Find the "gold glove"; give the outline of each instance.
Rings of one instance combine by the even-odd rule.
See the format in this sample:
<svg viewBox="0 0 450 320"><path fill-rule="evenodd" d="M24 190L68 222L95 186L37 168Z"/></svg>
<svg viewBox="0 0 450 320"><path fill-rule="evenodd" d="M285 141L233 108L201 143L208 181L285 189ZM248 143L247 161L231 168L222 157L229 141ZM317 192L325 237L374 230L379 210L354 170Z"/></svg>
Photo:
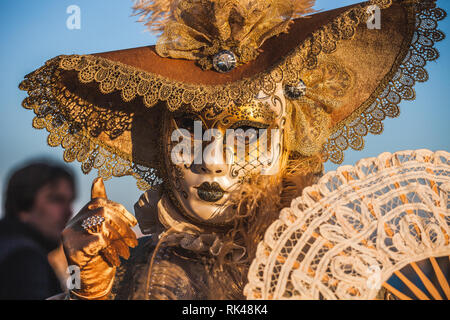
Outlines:
<svg viewBox="0 0 450 320"><path fill-rule="evenodd" d="M92 184L91 201L69 222L62 235L64 249L69 265L77 265L80 269L80 288L71 290L71 294L77 298L84 299L106 299L111 290L114 280L116 269L120 264L119 256L128 259L130 254L129 247L135 247L137 243L136 235L131 228L137 224L136 218L121 205L107 199L102 178L96 178Z"/></svg>

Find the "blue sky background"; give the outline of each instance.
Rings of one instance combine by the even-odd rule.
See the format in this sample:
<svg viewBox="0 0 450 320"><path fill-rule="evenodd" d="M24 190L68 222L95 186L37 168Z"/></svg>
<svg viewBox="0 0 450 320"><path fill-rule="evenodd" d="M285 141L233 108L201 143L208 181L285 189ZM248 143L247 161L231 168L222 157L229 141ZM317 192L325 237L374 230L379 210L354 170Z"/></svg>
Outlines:
<svg viewBox="0 0 450 320"><path fill-rule="evenodd" d="M156 38L131 16L131 0L5 0L0 2L0 37L1 41L0 60L1 75L0 80L1 111L0 122L0 185L1 203L3 204L4 185L11 169L30 159L44 157L56 160L62 160L62 148L50 148L46 143L47 134L45 130L34 130L31 125L33 113L21 107L21 101L27 96L17 88L24 76L42 65L46 60L61 54L86 54L155 44ZM353 164L361 158L376 156L385 151L394 152L400 150L425 148L433 150L450 150L450 129L449 125L450 113L450 84L449 80L450 62L450 38L436 45L442 54L437 63L433 62L427 66L431 79L426 83L416 85L417 99L413 102L402 102L400 118L384 120L385 129L382 135L370 135L365 138L366 146L363 151L348 150L345 154L344 164ZM106 187L110 199L122 203L132 212L132 208L140 193L133 178L123 177L106 181ZM68 164L78 176L78 198L74 207L76 213L89 199L90 185L97 173L93 172L86 176L81 173L79 163ZM67 7L74 4L81 8L81 30L66 29ZM318 0L316 8L325 10L355 3L360 1ZM446 34L450 34L450 17L441 23L440 27ZM450 13L450 0L439 0L438 5ZM337 169L336 165L327 162L326 171Z"/></svg>

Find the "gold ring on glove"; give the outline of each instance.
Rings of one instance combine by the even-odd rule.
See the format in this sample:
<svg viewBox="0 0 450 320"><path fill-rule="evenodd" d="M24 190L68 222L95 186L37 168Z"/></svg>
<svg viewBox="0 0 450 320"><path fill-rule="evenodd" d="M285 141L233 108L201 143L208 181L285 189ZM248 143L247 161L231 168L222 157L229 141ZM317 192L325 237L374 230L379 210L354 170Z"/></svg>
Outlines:
<svg viewBox="0 0 450 320"><path fill-rule="evenodd" d="M93 215L95 216L91 216L83 220L81 225L83 228L85 230L89 232L96 233L100 232L100 229L102 224L105 220L105 218L97 215Z"/></svg>

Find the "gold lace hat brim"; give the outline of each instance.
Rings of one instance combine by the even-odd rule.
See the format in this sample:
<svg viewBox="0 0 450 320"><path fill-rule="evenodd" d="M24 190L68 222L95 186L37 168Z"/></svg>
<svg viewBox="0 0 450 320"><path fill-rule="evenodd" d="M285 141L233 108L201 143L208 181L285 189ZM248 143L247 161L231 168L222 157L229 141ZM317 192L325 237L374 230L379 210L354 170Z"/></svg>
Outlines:
<svg viewBox="0 0 450 320"><path fill-rule="evenodd" d="M359 150L364 146L363 137L369 133L380 134L383 128L382 121L387 117L396 117L399 113L398 105L403 100L411 100L415 98L414 84L429 79L424 68L427 62L439 58L434 43L444 38L443 33L437 30L437 23L445 17L445 12L435 6L435 1L407 1L376 0L369 2L320 13L294 20L288 32L267 40L261 48L261 53L256 59L225 74L202 70L192 61L159 57L153 46L88 55L59 56L50 60L41 68L26 76L20 87L29 94L22 104L37 113L32 126L41 129L46 128L49 132L48 143L52 146L63 146L65 161L79 160L85 173L96 167L105 179L115 176L134 175L141 189L147 189L159 181L155 171L159 166L161 125L164 112L185 108L196 112L206 108L213 108L217 111L232 103L239 105L251 101L261 90L268 94L274 93L277 83L293 85L303 80L308 89L308 98L320 103L329 114L331 135L325 145L325 154L333 162L340 163L343 159L343 151L349 147ZM367 23L369 16L368 6L375 4L381 9L381 29L370 29Z"/></svg>

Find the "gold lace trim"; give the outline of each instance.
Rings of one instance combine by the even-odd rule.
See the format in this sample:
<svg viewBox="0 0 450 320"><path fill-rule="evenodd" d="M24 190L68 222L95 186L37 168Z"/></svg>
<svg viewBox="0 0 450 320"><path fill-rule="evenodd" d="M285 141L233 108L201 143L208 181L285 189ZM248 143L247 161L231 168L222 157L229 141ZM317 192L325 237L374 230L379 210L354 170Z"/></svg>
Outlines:
<svg viewBox="0 0 450 320"><path fill-rule="evenodd" d="M409 17L408 21L417 21L409 27L412 41L405 41L399 57L404 58L393 65L390 72L369 99L356 110L345 120L337 125L325 146L326 159L338 164L342 163L344 158L343 152L350 147L355 150L362 150L364 146L364 138L368 133L381 134L383 130L383 119L399 117L400 112L399 105L403 100L414 100L416 96L414 88L415 82L424 82L428 80L429 76L425 68L427 62L436 60L439 56L439 52L434 46L436 42L442 41L445 37L444 32L437 30L438 22L446 17L445 11L439 8L434 7L434 2L423 1L423 3L412 4L416 9L408 14L415 15L415 20Z"/></svg>
<svg viewBox="0 0 450 320"><path fill-rule="evenodd" d="M338 41L352 38L358 25L367 19L366 6L357 6L346 12L329 24L318 30L280 64L267 73L259 74L252 78L221 86L200 86L178 82L119 63L92 56L60 56L50 60L42 67L31 74L21 83L20 88L27 91L30 96L22 103L25 108L34 110L37 116L33 121L33 127L41 129L45 128L50 134L48 140L49 145L54 146L60 145L65 149L64 160L70 162L78 159L82 164L83 172L87 173L93 168L99 169L99 174L106 179L115 176L132 175L138 179L138 187L143 190L147 190L160 181L152 168L133 164L131 156L119 152L101 142L92 132L78 126L76 121L63 111L68 107L59 97L60 93L58 70L76 70L80 81L84 83L97 82L101 92L105 94L119 90L124 101L128 102L140 95L146 107L152 107L159 101L165 101L169 110L173 111L183 106L190 106L193 111L199 111L208 105L220 110L234 102L238 104L249 103L261 90L267 94L274 93L277 83L294 84L300 82L302 70L316 68L320 52L331 53L335 51ZM360 151L364 145L363 137L369 132L379 134L382 130L382 121L387 117L397 117L399 112L398 105L402 99L411 100L415 97L413 86L416 81L423 82L429 78L424 68L427 61L438 59L438 53L433 44L444 39L444 34L437 30L437 23L446 16L445 11L433 7L433 2L411 4L416 7L417 27L412 26L412 44L404 47L406 58L392 69L391 74L367 102L337 126L325 146L326 157L337 164L343 162L343 151L350 147ZM383 8L389 7L392 0L373 0L370 4L376 4ZM50 106L48 113L43 111L43 106ZM108 135L114 135L113 129Z"/></svg>
<svg viewBox="0 0 450 320"><path fill-rule="evenodd" d="M131 120L124 114L95 106L78 97L62 86L60 79L60 72L55 63L51 60L21 83L19 89L27 91L29 96L23 101L22 106L27 109L34 110L36 116L33 120L33 127L37 129L46 129L49 133L47 140L49 146L54 147L60 146L64 149L63 158L65 162L72 162L76 160L80 162L83 173L88 174L93 168L98 169L98 174L106 180L115 177L130 175L136 178L138 188L145 191L162 182L156 175L155 169L133 163L131 156L122 152L103 143L97 136L102 132L106 134L113 139L118 133L117 129L122 132L130 126ZM111 123L113 116L115 121Z"/></svg>

